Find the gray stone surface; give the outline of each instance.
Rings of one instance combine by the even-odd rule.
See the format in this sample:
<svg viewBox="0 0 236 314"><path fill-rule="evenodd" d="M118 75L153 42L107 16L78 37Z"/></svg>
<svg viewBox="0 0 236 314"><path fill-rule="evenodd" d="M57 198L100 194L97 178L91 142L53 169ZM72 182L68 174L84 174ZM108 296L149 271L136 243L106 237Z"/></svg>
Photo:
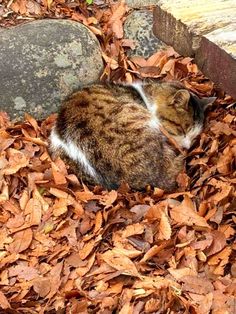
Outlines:
<svg viewBox="0 0 236 314"><path fill-rule="evenodd" d="M79 23L65 20L50 20L35 21L6 30L1 31L0 44L0 109L8 112L12 118L22 118L25 111L39 118L44 117L50 113L56 111L62 99L82 85L90 83L97 80L100 76L103 66L100 48L99 44L96 38L86 27Z"/></svg>
<svg viewBox="0 0 236 314"><path fill-rule="evenodd" d="M125 32L125 38L134 40L135 44L135 50L129 50L129 54L133 56L141 56L146 58L150 56L159 50L167 48L167 46L154 35L152 30L153 26L153 12L145 10L141 10L139 11L135 11L131 13L128 17L125 22L124 28Z"/></svg>
<svg viewBox="0 0 236 314"><path fill-rule="evenodd" d="M139 8L152 5L157 5L159 1L160 0L126 0L127 5L132 8Z"/></svg>
<svg viewBox="0 0 236 314"><path fill-rule="evenodd" d="M156 36L168 44L172 46L181 54L194 57L196 62L204 74L217 84L236 99L236 5L236 0L178 0L174 1L170 0L159 0L157 5L154 10L154 32Z"/></svg>

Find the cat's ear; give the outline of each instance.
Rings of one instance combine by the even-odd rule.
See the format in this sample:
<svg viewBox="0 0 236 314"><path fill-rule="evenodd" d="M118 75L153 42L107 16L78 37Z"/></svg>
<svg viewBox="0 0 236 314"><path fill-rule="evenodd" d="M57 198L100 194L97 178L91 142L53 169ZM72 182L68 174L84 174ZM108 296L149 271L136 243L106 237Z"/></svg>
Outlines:
<svg viewBox="0 0 236 314"><path fill-rule="evenodd" d="M187 90L183 89L179 89L181 90L178 90L175 94L173 98L173 104L174 102L175 106L180 107L186 110L188 109L188 105L190 98L190 94Z"/></svg>
<svg viewBox="0 0 236 314"><path fill-rule="evenodd" d="M198 99L198 100L204 111L214 103L217 98L218 97L203 97L205 98Z"/></svg>

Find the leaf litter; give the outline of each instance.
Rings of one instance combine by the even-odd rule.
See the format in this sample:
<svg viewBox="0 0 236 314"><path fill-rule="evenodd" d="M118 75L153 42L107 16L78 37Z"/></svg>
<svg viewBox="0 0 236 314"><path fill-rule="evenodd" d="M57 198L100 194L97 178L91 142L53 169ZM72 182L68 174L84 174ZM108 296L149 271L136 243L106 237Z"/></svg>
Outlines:
<svg viewBox="0 0 236 314"><path fill-rule="evenodd" d="M132 192L125 184L116 191L107 191L99 187L87 186L76 177L61 159L52 160L47 150L47 137L57 115L52 115L43 121L37 121L27 114L24 122L12 123L5 112L0 113L0 267L0 313L138 313L162 313L227 314L236 312L236 246L235 242L236 174L235 166L236 154L236 123L234 102L199 71L193 59L181 56L170 47L165 51L159 51L147 59L127 56L126 51L134 47L134 43L124 38L123 24L129 10L124 1L108 4L104 1L95 1L91 7L82 1L46 0L39 1L27 0L2 1L1 26L9 26L42 17L69 18L83 23L96 35L100 42L105 65L101 80L125 81L129 83L137 79L180 80L188 88L200 96L218 96L217 101L208 112L204 130L186 157L186 167L177 179L179 187L177 193L167 194L158 187L141 192Z"/></svg>

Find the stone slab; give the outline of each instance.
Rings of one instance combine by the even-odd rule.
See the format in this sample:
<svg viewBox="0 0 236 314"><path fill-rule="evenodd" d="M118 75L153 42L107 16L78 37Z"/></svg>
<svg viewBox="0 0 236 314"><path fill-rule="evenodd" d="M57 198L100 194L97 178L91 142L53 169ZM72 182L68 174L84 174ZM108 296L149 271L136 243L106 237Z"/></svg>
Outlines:
<svg viewBox="0 0 236 314"><path fill-rule="evenodd" d="M98 80L103 69L103 63L99 44L93 33L83 25L75 21L61 20L47 20L34 21L15 27L1 31L0 42L0 110L6 111L10 114L11 118L22 118L25 112L29 113L37 118L42 118L57 110L62 100L75 90L82 85L91 83Z"/></svg>
<svg viewBox="0 0 236 314"><path fill-rule="evenodd" d="M197 0L178 0L174 1L170 0L159 0L154 10L154 33L157 37L173 47L181 54L194 57L196 62L205 75L221 86L227 92L231 95L236 98L236 0Z"/></svg>
<svg viewBox="0 0 236 314"><path fill-rule="evenodd" d="M131 13L127 18L124 25L125 38L134 40L135 45L135 49L128 51L129 56L139 56L147 58L149 57L157 51L166 48L166 44L159 40L153 33L153 12L146 10L139 10Z"/></svg>
<svg viewBox="0 0 236 314"><path fill-rule="evenodd" d="M133 8L137 9L150 6L155 5L159 4L158 3L158 0L126 0L127 5L131 8Z"/></svg>

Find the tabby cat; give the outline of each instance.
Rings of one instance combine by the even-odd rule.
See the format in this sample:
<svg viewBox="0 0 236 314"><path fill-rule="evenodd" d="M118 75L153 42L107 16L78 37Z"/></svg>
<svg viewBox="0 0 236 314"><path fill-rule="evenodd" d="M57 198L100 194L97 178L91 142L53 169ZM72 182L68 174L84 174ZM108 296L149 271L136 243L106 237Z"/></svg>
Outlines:
<svg viewBox="0 0 236 314"><path fill-rule="evenodd" d="M75 93L61 106L55 126L51 132L50 141L50 149L54 156L59 156L67 160L77 175L88 182L94 184L99 184L108 189L116 189L123 181L128 183L131 188L138 190L144 189L147 185L156 186L169 192L176 188L176 177L183 167L184 154L177 150L160 129L164 128L180 147L188 149L196 137L202 130L204 119L204 109L208 104L213 102L214 98L200 99L184 88L180 83L172 82L136 83L132 85L97 84L85 87Z"/></svg>

